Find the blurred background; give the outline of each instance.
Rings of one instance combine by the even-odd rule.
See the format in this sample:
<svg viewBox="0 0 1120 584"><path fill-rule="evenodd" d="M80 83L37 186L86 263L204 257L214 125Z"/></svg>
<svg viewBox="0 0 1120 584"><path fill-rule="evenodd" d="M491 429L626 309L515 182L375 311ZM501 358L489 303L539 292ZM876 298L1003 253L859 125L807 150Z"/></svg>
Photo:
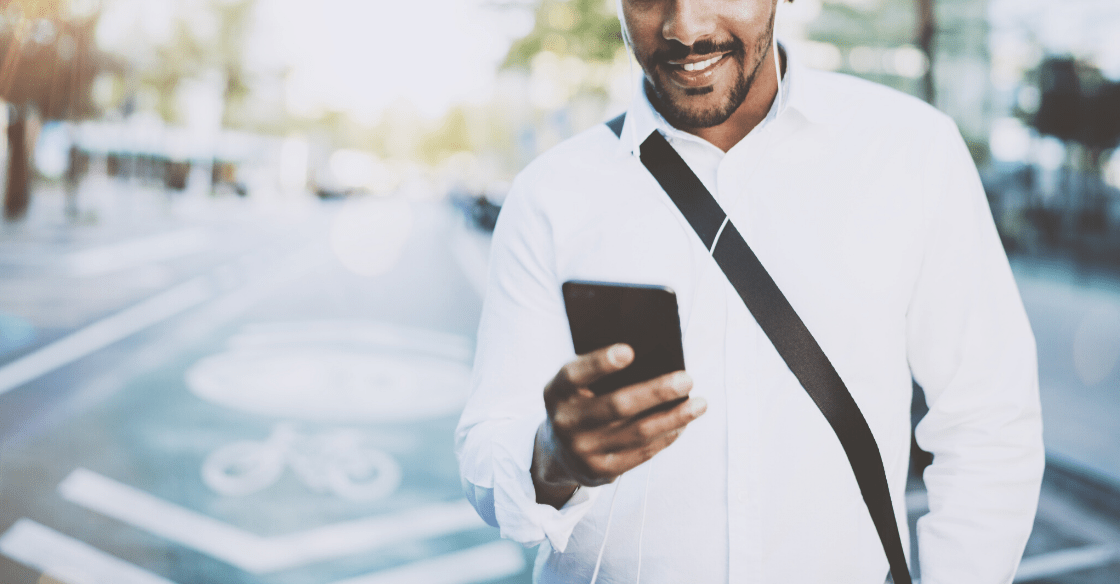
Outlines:
<svg viewBox="0 0 1120 584"><path fill-rule="evenodd" d="M466 395L492 230L511 178L539 152L626 109L639 72L623 49L612 0L431 0L427 2L252 0L0 0L0 190L0 581L14 583L529 583L533 551L499 539L463 499L451 446L454 426ZM779 35L809 66L865 77L924 99L955 118L975 158L1038 341L1048 465L1038 519L1016 582L1109 583L1120 581L1120 34L1120 5L1114 0L801 0L780 6ZM928 509L919 473L930 458L915 447L907 501L912 521ZM917 390L914 420L925 411Z"/></svg>

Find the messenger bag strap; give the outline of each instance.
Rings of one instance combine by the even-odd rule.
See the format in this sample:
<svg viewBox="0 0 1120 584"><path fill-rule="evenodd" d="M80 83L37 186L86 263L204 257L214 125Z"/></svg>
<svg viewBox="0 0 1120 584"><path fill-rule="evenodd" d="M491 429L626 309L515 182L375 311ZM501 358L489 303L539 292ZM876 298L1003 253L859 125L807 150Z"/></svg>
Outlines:
<svg viewBox="0 0 1120 584"><path fill-rule="evenodd" d="M640 159L690 224L782 358L830 424L845 451L887 557L895 584L912 584L893 509L881 455L874 437L861 411L845 385L817 342L739 232L729 220L719 204L685 162L657 130L641 144ZM620 137L625 114L606 123L616 135Z"/></svg>

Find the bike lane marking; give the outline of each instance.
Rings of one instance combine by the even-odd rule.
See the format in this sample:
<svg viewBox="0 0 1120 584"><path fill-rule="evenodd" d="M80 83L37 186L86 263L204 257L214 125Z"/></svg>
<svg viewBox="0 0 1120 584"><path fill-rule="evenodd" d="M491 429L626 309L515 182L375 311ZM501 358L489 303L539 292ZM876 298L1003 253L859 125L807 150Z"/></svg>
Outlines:
<svg viewBox="0 0 1120 584"><path fill-rule="evenodd" d="M80 467L60 483L58 489L63 499L228 563L250 573L259 574L288 569L316 562L372 551L386 546L486 527L475 511L465 500L427 505L416 509L327 525L297 533L270 537L261 537L216 519L201 514Z"/></svg>
<svg viewBox="0 0 1120 584"><path fill-rule="evenodd" d="M202 303L213 297L214 292L206 277L196 277L93 324L0 368L0 394L5 393L56 369L77 360L146 328Z"/></svg>
<svg viewBox="0 0 1120 584"><path fill-rule="evenodd" d="M202 251L211 245L209 235L200 229L183 229L178 231L133 239L121 242L85 249L67 254L66 263L68 270L72 275L81 277L98 275L189 255Z"/></svg>
<svg viewBox="0 0 1120 584"><path fill-rule="evenodd" d="M487 582L516 575L525 569L526 563L521 546L508 540L500 540L405 565L400 567L334 582L333 584L414 584L420 582L427 584L471 584L479 582Z"/></svg>
<svg viewBox="0 0 1120 584"><path fill-rule="evenodd" d="M278 269L228 291L223 289L221 276L232 267L240 265L237 260L217 267L206 275L195 277L92 324L1 367L0 372L0 396L57 369L76 361L145 329L212 300L214 310L203 320L223 319L242 311L283 284L304 275L321 262L322 254L313 248L299 250L283 258Z"/></svg>
<svg viewBox="0 0 1120 584"><path fill-rule="evenodd" d="M0 537L0 552L12 559L42 573L48 577L41 580L67 582L73 584L92 582L110 582L114 584L175 584L173 582L31 520L24 518L19 520Z"/></svg>
<svg viewBox="0 0 1120 584"><path fill-rule="evenodd" d="M17 521L0 539L0 552L12 559L40 572L54 580L76 584L87 582L111 582L115 584L176 584L171 581L113 556L29 519L24 518ZM412 584L419 581L428 584L471 584L491 581L515 575L525 570L526 564L521 547L511 541L501 540L390 569L335 582L334 584Z"/></svg>

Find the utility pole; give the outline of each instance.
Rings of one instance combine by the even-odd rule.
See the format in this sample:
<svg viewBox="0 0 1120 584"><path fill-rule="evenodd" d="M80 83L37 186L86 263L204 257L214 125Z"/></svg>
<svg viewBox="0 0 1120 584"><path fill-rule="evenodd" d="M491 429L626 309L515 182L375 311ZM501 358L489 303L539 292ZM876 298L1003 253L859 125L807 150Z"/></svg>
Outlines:
<svg viewBox="0 0 1120 584"><path fill-rule="evenodd" d="M922 97L927 103L934 104L936 99L936 93L933 74L934 55L933 46L937 28L934 10L934 0L916 0L918 16L917 38L919 47L926 58L928 66L922 80Z"/></svg>

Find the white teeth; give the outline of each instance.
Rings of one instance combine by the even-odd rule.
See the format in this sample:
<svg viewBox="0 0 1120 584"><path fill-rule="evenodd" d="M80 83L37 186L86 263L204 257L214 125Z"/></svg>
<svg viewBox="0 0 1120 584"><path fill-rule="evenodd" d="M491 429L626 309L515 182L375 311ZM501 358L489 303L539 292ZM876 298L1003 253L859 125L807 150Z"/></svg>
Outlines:
<svg viewBox="0 0 1120 584"><path fill-rule="evenodd" d="M724 55L719 55L717 56L701 62L684 64L683 67L686 71L699 71L707 68L721 59Z"/></svg>

